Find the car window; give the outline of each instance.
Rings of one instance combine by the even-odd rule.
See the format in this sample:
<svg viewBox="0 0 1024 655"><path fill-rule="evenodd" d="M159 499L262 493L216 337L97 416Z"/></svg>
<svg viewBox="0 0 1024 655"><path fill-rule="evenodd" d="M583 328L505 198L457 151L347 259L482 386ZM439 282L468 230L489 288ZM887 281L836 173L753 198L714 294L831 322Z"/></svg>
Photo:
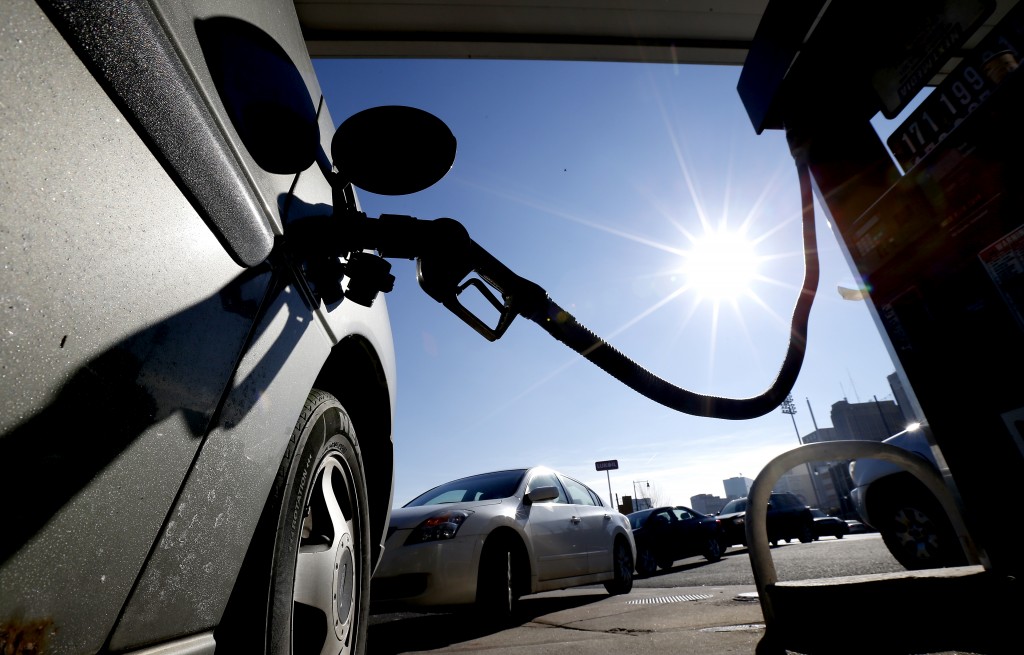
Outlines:
<svg viewBox="0 0 1024 655"><path fill-rule="evenodd" d="M555 474L550 472L542 472L536 474L530 481L526 492L542 487L549 486L555 487L558 491L558 497L547 502L565 504L570 503L562 485Z"/></svg>
<svg viewBox="0 0 1024 655"><path fill-rule="evenodd" d="M652 526L661 525L668 525L672 520L672 516L669 510L664 509L654 512L650 518L649 522Z"/></svg>
<svg viewBox="0 0 1024 655"><path fill-rule="evenodd" d="M638 512L632 513L627 516L632 529L640 528L651 514L652 510L645 510Z"/></svg>
<svg viewBox="0 0 1024 655"><path fill-rule="evenodd" d="M573 504L582 505L594 505L600 503L595 503L594 499L588 487L577 481L563 476L559 476L566 489Z"/></svg>
<svg viewBox="0 0 1024 655"><path fill-rule="evenodd" d="M593 500L595 505L600 507L604 507L603 501L599 495L592 489L588 488L588 490Z"/></svg>
<svg viewBox="0 0 1024 655"><path fill-rule="evenodd" d="M679 507L673 508L673 512L678 520L682 521L690 519L694 517L692 513L685 508Z"/></svg>
<svg viewBox="0 0 1024 655"><path fill-rule="evenodd" d="M736 499L728 502L723 508L720 513L723 514L746 511L746 498L741 499Z"/></svg>
<svg viewBox="0 0 1024 655"><path fill-rule="evenodd" d="M789 496L782 494L773 494L770 498L770 504L778 509L790 508L794 505L793 501Z"/></svg>
<svg viewBox="0 0 1024 655"><path fill-rule="evenodd" d="M478 475L453 481L434 488L422 494L404 506L408 507L504 498L514 495L520 484L526 470L509 470Z"/></svg>

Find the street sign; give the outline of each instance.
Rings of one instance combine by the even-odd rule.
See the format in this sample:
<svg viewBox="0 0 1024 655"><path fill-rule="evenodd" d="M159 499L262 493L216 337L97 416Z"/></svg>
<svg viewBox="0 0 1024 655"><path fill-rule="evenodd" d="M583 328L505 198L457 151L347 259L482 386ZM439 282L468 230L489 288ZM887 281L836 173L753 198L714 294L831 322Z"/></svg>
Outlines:
<svg viewBox="0 0 1024 655"><path fill-rule="evenodd" d="M607 460L595 462L595 466L597 471L606 470L615 470L619 468L617 460Z"/></svg>

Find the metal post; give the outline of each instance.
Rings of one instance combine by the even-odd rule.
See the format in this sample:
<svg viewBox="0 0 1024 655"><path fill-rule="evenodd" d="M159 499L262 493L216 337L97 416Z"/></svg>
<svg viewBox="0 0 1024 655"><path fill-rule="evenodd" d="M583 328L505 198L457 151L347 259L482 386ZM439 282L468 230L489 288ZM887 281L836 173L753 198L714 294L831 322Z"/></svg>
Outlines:
<svg viewBox="0 0 1024 655"><path fill-rule="evenodd" d="M610 471L606 469L606 475L608 483L609 499L610 503L612 503L613 497L610 481ZM610 505L614 508L616 508L615 504Z"/></svg>

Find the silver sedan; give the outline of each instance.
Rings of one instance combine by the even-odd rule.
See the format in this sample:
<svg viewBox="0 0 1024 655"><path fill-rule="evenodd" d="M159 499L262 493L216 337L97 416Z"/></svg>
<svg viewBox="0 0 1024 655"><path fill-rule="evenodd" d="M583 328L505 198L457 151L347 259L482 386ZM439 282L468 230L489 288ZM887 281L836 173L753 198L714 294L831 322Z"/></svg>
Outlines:
<svg viewBox="0 0 1024 655"><path fill-rule="evenodd" d="M475 607L488 620L508 620L514 616L517 600L523 595L602 582L610 594L628 593L632 587L636 548L627 518L604 504L598 494L580 482L543 466L486 473L449 482L434 488L392 512L384 554L374 576L371 597L376 606Z"/></svg>

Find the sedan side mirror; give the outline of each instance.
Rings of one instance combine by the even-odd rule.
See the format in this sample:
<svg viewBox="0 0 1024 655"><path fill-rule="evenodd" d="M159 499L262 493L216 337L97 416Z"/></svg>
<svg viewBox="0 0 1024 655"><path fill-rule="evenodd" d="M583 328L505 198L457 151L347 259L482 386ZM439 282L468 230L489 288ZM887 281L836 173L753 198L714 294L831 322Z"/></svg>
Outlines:
<svg viewBox="0 0 1024 655"><path fill-rule="evenodd" d="M553 486L541 486L527 493L525 497L525 503L530 504L556 499L557 499L559 495L558 489Z"/></svg>

